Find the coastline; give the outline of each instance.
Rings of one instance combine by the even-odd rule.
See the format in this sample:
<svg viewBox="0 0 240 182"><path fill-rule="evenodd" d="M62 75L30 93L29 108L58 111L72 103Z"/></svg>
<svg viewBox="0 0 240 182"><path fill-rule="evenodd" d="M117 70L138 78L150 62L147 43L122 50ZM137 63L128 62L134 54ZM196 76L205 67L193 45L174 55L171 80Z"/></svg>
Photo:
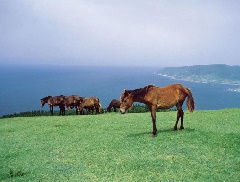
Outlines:
<svg viewBox="0 0 240 182"><path fill-rule="evenodd" d="M185 81L189 82L198 83L202 83L217 84L232 85L236 86L240 86L240 81L236 81L238 82L236 84L235 81L229 81L223 82L218 80L206 81L196 80L184 78L177 78L173 76L168 75L159 73L157 73L157 75L169 78L175 80ZM192 76L187 76L190 77Z"/></svg>

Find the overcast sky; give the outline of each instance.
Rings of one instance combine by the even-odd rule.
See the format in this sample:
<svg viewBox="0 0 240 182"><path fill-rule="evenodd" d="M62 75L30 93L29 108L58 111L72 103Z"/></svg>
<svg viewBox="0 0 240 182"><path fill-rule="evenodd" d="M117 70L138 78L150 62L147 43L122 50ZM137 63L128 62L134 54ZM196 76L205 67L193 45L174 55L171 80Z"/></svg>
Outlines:
<svg viewBox="0 0 240 182"><path fill-rule="evenodd" d="M117 66L130 65L153 66L180 66L200 64L213 64L217 63L233 65L240 65L240 0L234 0L117 0L0 0L0 63L23 64L62 64L85 65L112 65Z"/></svg>

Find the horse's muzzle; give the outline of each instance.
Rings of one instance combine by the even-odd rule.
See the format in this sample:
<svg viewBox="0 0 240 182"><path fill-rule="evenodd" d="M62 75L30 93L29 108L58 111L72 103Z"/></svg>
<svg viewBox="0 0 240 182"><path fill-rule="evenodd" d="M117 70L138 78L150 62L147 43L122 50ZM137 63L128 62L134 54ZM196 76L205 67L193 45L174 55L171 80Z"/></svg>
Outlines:
<svg viewBox="0 0 240 182"><path fill-rule="evenodd" d="M120 109L120 113L123 114L125 114L125 112L126 114L125 109Z"/></svg>

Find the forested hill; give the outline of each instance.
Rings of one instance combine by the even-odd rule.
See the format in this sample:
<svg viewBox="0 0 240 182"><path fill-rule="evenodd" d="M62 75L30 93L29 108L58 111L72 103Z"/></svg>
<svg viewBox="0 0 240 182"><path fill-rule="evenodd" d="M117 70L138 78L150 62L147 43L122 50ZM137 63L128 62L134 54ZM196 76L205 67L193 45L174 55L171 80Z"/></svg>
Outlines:
<svg viewBox="0 0 240 182"><path fill-rule="evenodd" d="M216 64L212 65L198 65L194 66L174 67L166 67L159 70L158 73L159 75L164 76L171 77L169 78L180 80L195 82L212 83L229 84L233 84L240 85L240 66L231 66L220 64Z"/></svg>

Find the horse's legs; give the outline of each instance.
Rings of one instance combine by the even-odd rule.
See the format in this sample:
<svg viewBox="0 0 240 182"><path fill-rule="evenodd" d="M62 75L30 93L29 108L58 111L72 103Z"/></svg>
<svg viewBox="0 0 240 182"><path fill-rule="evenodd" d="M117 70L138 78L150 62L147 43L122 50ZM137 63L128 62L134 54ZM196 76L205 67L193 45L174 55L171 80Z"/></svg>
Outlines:
<svg viewBox="0 0 240 182"><path fill-rule="evenodd" d="M150 109L151 113L153 128L152 137L155 137L157 133L156 122L156 107L152 106Z"/></svg>
<svg viewBox="0 0 240 182"><path fill-rule="evenodd" d="M76 111L76 115L78 115L78 110L77 106L75 107Z"/></svg>
<svg viewBox="0 0 240 182"><path fill-rule="evenodd" d="M79 110L78 108L78 113L79 111L80 115L84 115L84 113L83 109Z"/></svg>
<svg viewBox="0 0 240 182"><path fill-rule="evenodd" d="M62 109L61 105L59 105L60 113L59 111L59 116L62 115L63 112Z"/></svg>
<svg viewBox="0 0 240 182"><path fill-rule="evenodd" d="M48 106L50 107L50 112L52 116L53 114L53 106Z"/></svg>
<svg viewBox="0 0 240 182"><path fill-rule="evenodd" d="M63 104L62 108L63 106L63 111L62 115L65 115L65 106Z"/></svg>
<svg viewBox="0 0 240 182"><path fill-rule="evenodd" d="M178 122L181 117L181 123L180 130L184 129L183 123L183 119L184 113L182 109L182 103L178 103L177 106L177 111L178 109L177 115L177 119L174 127L173 130L176 131L177 129Z"/></svg>
<svg viewBox="0 0 240 182"><path fill-rule="evenodd" d="M100 111L99 113L100 106L98 105L95 106L96 114L100 114Z"/></svg>
<svg viewBox="0 0 240 182"><path fill-rule="evenodd" d="M175 125L173 129L173 131L176 131L177 129L178 122L180 117L180 113L178 109L177 115L177 119Z"/></svg>
<svg viewBox="0 0 240 182"><path fill-rule="evenodd" d="M59 111L59 116L62 115L63 115L63 109L61 105L59 105L60 113Z"/></svg>
<svg viewBox="0 0 240 182"><path fill-rule="evenodd" d="M182 109L181 111L181 123L180 130L184 129L183 119L184 117L184 113Z"/></svg>
<svg viewBox="0 0 240 182"><path fill-rule="evenodd" d="M177 125L180 117L181 119L181 123L180 130L184 129L183 122L184 113L182 109L180 110L178 110L177 117L177 119L173 130L176 131L177 129Z"/></svg>

